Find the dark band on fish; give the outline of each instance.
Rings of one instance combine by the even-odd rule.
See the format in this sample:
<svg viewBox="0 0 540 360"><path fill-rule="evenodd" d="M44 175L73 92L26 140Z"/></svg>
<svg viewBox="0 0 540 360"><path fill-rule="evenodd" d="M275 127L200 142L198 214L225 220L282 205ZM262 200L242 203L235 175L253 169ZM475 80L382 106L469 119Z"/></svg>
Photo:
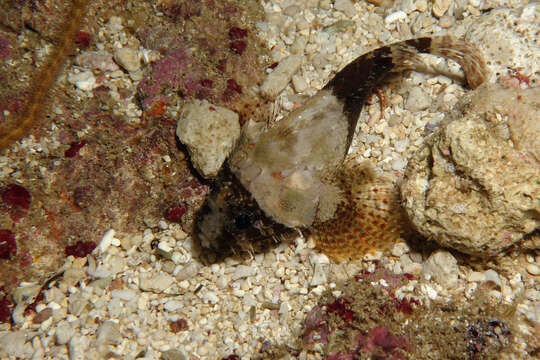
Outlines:
<svg viewBox="0 0 540 360"><path fill-rule="evenodd" d="M347 115L349 123L349 131L346 148L348 149L351 143L360 113L367 98L372 92L375 87L383 81L386 76L398 67L402 67L403 58L394 56L396 47L411 47L420 52L429 52L431 47L431 38L424 38L412 39L396 44L385 46L374 50L359 57L337 73L335 77L323 89L332 90L333 94L344 103L344 111Z"/></svg>

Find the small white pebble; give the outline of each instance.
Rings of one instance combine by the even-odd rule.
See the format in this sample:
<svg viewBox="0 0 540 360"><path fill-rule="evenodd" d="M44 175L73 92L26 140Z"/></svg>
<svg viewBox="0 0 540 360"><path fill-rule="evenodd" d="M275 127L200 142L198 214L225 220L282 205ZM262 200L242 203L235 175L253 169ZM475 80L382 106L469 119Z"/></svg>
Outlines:
<svg viewBox="0 0 540 360"><path fill-rule="evenodd" d="M109 229L104 235L101 240L99 244L94 251L94 253L104 253L108 249L111 244L115 234L115 232L113 229Z"/></svg>
<svg viewBox="0 0 540 360"><path fill-rule="evenodd" d="M534 264L528 264L526 267L527 272L530 274L535 276L540 275L540 268L538 265Z"/></svg>
<svg viewBox="0 0 540 360"><path fill-rule="evenodd" d="M403 11L399 10L401 11L399 11L392 13L385 18L385 22L386 24L390 24L396 22L404 20L407 18L407 14Z"/></svg>

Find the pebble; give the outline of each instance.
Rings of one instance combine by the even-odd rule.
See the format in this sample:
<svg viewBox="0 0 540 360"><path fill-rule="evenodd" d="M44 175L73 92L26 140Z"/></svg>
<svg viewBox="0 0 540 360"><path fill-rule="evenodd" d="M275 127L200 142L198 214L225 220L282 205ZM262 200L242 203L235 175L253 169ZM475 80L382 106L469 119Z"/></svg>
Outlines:
<svg viewBox="0 0 540 360"><path fill-rule="evenodd" d="M306 36L298 36L290 47L290 52L293 54L302 54L304 51L306 47L308 41L308 37Z"/></svg>
<svg viewBox="0 0 540 360"><path fill-rule="evenodd" d="M433 4L433 8L432 10L435 17L439 18L444 15L450 6L452 2L452 0L435 0Z"/></svg>
<svg viewBox="0 0 540 360"><path fill-rule="evenodd" d="M126 301L130 301L135 299L137 296L135 292L133 290L129 289L125 289L123 290L112 290L111 293L111 297Z"/></svg>
<svg viewBox="0 0 540 360"><path fill-rule="evenodd" d="M469 282L483 282L486 280L486 276L484 273L475 271L471 271L468 276L467 279Z"/></svg>
<svg viewBox="0 0 540 360"><path fill-rule="evenodd" d="M218 296L214 292L208 291L202 297L203 301L207 303L214 304L216 304L219 300Z"/></svg>
<svg viewBox="0 0 540 360"><path fill-rule="evenodd" d="M85 308L88 303L88 300L84 298L82 294L79 292L78 292L71 294L69 297L68 309L69 313L75 316L79 316Z"/></svg>
<svg viewBox="0 0 540 360"><path fill-rule="evenodd" d="M335 0L334 4L334 8L337 10L342 12L349 17L353 17L356 15L356 11L354 5L351 1L352 0Z"/></svg>
<svg viewBox="0 0 540 360"><path fill-rule="evenodd" d="M269 99L273 99L288 85L291 80L293 75L298 71L304 58L300 55L291 55L281 60L277 67L269 74L261 86L261 94Z"/></svg>
<svg viewBox="0 0 540 360"><path fill-rule="evenodd" d="M174 312L180 309L184 306L184 303L180 301L176 300L172 299L174 300L169 300L164 304L164 308L165 310L170 312Z"/></svg>
<svg viewBox="0 0 540 360"><path fill-rule="evenodd" d="M400 10L400 11L395 12L388 15L384 20L386 24L393 24L391 23L402 21L406 19L407 18L407 14L403 11Z"/></svg>
<svg viewBox="0 0 540 360"><path fill-rule="evenodd" d="M320 263L316 263L314 267L313 275L310 281L310 286L317 286L325 284L328 282L327 274L328 270L328 266L325 264Z"/></svg>
<svg viewBox="0 0 540 360"><path fill-rule="evenodd" d="M455 21L455 18L452 16L447 15L443 15L440 19L439 24L442 28L448 28L454 25Z"/></svg>
<svg viewBox="0 0 540 360"><path fill-rule="evenodd" d="M456 287L458 280L458 276L459 270L457 265L457 261L448 251L442 250L438 250L431 254L424 264L423 270L425 274L429 275L440 284L448 288Z"/></svg>
<svg viewBox="0 0 540 360"><path fill-rule="evenodd" d="M164 273L154 274L146 274L144 273L140 275L140 285L141 290L159 293L164 291L170 287L175 281L173 277L168 274Z"/></svg>
<svg viewBox="0 0 540 360"><path fill-rule="evenodd" d="M303 76L297 74L292 77L292 81L293 85L294 88L297 93L300 93L304 91L308 88L308 85Z"/></svg>
<svg viewBox="0 0 540 360"><path fill-rule="evenodd" d="M9 356L16 357L24 357L24 346L26 338L26 334L25 331L14 331L12 332L4 332L0 333L0 350L4 350Z"/></svg>
<svg viewBox="0 0 540 360"><path fill-rule="evenodd" d="M106 51L101 50L99 51L86 51L77 56L75 60L75 63L80 66L90 70L97 70L105 72L110 72L114 71L119 70L118 65L114 62L112 54Z"/></svg>
<svg viewBox="0 0 540 360"><path fill-rule="evenodd" d="M243 278L249 277L255 275L257 271L256 268L255 268L251 266L241 265L236 267L235 272L233 273L231 277L233 281Z"/></svg>
<svg viewBox="0 0 540 360"><path fill-rule="evenodd" d="M526 267L527 272L530 274L535 276L540 275L540 266L539 266L535 264L528 264Z"/></svg>
<svg viewBox="0 0 540 360"><path fill-rule="evenodd" d="M69 73L68 78L68 82L74 85L79 89L83 91L88 92L92 90L98 86L96 79L92 72L88 70L85 71Z"/></svg>
<svg viewBox="0 0 540 360"><path fill-rule="evenodd" d="M181 281L195 277L199 272L202 266L198 263L193 261L185 265L177 270L174 271L175 277L177 281Z"/></svg>
<svg viewBox="0 0 540 360"><path fill-rule="evenodd" d="M114 56L114 60L123 68L129 72L134 72L140 69L140 61L138 51L130 48L120 48L115 50Z"/></svg>
<svg viewBox="0 0 540 360"><path fill-rule="evenodd" d="M411 112L415 112L427 109L431 105L431 100L421 87L413 87L410 91L407 99L405 103L405 108L411 111Z"/></svg>
<svg viewBox="0 0 540 360"><path fill-rule="evenodd" d="M188 360L187 356L182 352L178 350L174 349L169 349L169 350L162 352L161 359L164 360Z"/></svg>
<svg viewBox="0 0 540 360"><path fill-rule="evenodd" d="M98 346L113 344L118 344L122 341L122 337L120 332L118 323L111 321L106 321L100 325L97 331L97 338L96 342Z"/></svg>
<svg viewBox="0 0 540 360"><path fill-rule="evenodd" d="M106 252L110 245L112 244L115 233L114 229L109 229L103 236L97 247L95 248L94 252L97 252L102 253Z"/></svg>
<svg viewBox="0 0 540 360"><path fill-rule="evenodd" d="M90 340L89 338L83 335L74 335L70 340L68 344L69 356L70 360L82 360L86 359L86 352L88 348Z"/></svg>
<svg viewBox="0 0 540 360"><path fill-rule="evenodd" d="M501 280L498 273L494 270L493 269L489 269L484 272L485 277L485 281L491 281L500 287L502 284Z"/></svg>

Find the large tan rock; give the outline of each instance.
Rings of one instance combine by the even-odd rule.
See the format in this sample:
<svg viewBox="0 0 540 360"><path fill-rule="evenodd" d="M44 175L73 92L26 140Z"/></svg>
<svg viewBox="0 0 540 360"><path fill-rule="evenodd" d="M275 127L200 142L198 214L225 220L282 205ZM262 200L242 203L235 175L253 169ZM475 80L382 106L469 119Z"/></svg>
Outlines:
<svg viewBox="0 0 540 360"><path fill-rule="evenodd" d="M540 88L521 90L491 85L482 87L472 93L460 110L452 114L438 132L434 133L410 159L401 188L403 203L409 218L420 233L444 246L456 249L469 254L485 257L494 255L525 239L540 227L540 125Z"/></svg>

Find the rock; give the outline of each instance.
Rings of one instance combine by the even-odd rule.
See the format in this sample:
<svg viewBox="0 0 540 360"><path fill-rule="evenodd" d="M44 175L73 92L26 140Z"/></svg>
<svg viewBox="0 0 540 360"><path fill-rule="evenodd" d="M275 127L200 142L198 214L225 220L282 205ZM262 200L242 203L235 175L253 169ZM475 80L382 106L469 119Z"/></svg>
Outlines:
<svg viewBox="0 0 540 360"><path fill-rule="evenodd" d="M302 63L302 55L291 55L281 60L277 67L268 75L261 87L261 91L262 95L269 99L274 99L287 85L290 81L292 77L299 69Z"/></svg>
<svg viewBox="0 0 540 360"><path fill-rule="evenodd" d="M328 269L328 265L320 263L316 263L314 267L313 275L310 282L310 286L315 286L327 284L328 281L327 276Z"/></svg>
<svg viewBox="0 0 540 360"><path fill-rule="evenodd" d="M76 57L75 63L80 66L90 70L97 70L105 72L119 70L119 66L113 61L113 55L106 51L85 51Z"/></svg>
<svg viewBox="0 0 540 360"><path fill-rule="evenodd" d="M232 150L235 143L240 135L239 115L234 112L226 108L214 105L205 100L193 100L185 105L177 125L176 133L181 142L186 146L191 156L191 160L194 166L203 177L209 178L216 177L224 161Z"/></svg>
<svg viewBox="0 0 540 360"><path fill-rule="evenodd" d="M444 250L439 250L430 255L430 256L426 261L423 268L424 274L428 274L440 284L448 288L456 287L458 280L458 276L459 270L457 264L457 260L448 252Z"/></svg>
<svg viewBox="0 0 540 360"><path fill-rule="evenodd" d="M111 299L107 304L107 307L109 314L112 318L118 318L122 312L123 308L121 300L117 298L113 298L115 299Z"/></svg>
<svg viewBox="0 0 540 360"><path fill-rule="evenodd" d="M385 8L389 8L393 6L394 0L368 0L366 1L377 6L379 6Z"/></svg>
<svg viewBox="0 0 540 360"><path fill-rule="evenodd" d="M490 269L484 272L485 277L485 281L490 281L500 287L502 286L502 283L498 273L494 270Z"/></svg>
<svg viewBox="0 0 540 360"><path fill-rule="evenodd" d="M139 285L142 291L149 291L157 293L161 293L172 285L176 281L173 277L166 273L162 273L155 275L144 273L140 275L140 283Z"/></svg>
<svg viewBox="0 0 540 360"><path fill-rule="evenodd" d="M36 324L40 324L48 319L52 316L53 311L51 308L47 307L36 314L32 320L33 323Z"/></svg>
<svg viewBox="0 0 540 360"><path fill-rule="evenodd" d="M352 0L336 0L334 3L334 8L337 10L342 12L349 17L354 17L352 16L356 15L356 11L354 5L351 1Z"/></svg>
<svg viewBox="0 0 540 360"><path fill-rule="evenodd" d="M76 335L71 338L68 344L69 355L69 359L74 360L82 360L86 359L86 352L89 346L90 339L88 337L81 335Z"/></svg>
<svg viewBox="0 0 540 360"><path fill-rule="evenodd" d="M495 85L485 85L469 95L470 101L466 101L460 110L447 117L443 124L410 159L401 186L401 193L407 215L413 224L420 233L444 246L456 249L465 253L482 257L493 256L517 243L540 226L540 169L538 140L540 136L539 117L539 105L532 100L540 98L540 88L523 90L505 88Z"/></svg>
<svg viewBox="0 0 540 360"><path fill-rule="evenodd" d="M526 267L527 272L530 274L535 276L540 275L540 266L539 266L535 264L528 264Z"/></svg>
<svg viewBox="0 0 540 360"><path fill-rule="evenodd" d="M243 278L249 277L255 275L257 271L255 267L242 265L238 265L240 266L237 266L235 271L232 275L231 277L233 281Z"/></svg>
<svg viewBox="0 0 540 360"><path fill-rule="evenodd" d="M540 2L534 2L522 8L514 9L498 9L492 10L478 17L468 17L464 22L465 27L462 31L459 25L454 28L458 33L464 31L464 39L472 43L477 44L485 59L489 59L488 64L492 74L490 81L500 81L508 73L508 69L526 69L526 73L538 82L540 70L540 54L537 41L538 36L537 25L540 21Z"/></svg>
<svg viewBox="0 0 540 360"><path fill-rule="evenodd" d="M407 14L403 11L396 11L398 12L394 12L385 17L385 23L388 24L405 20L407 18Z"/></svg>
<svg viewBox="0 0 540 360"><path fill-rule="evenodd" d="M140 61L137 50L129 48L120 48L115 50L114 56L114 60L123 68L129 72L134 72L140 69Z"/></svg>
<svg viewBox="0 0 540 360"><path fill-rule="evenodd" d="M24 355L24 346L26 339L26 331L13 331L11 332L4 332L0 333L0 353L4 352L8 354L9 356L22 358Z"/></svg>
<svg viewBox="0 0 540 360"><path fill-rule="evenodd" d="M62 324L57 326L55 332L55 338L56 344L60 345L64 345L68 343L73 335L74 331L72 327L68 323L64 323Z"/></svg>
<svg viewBox="0 0 540 360"><path fill-rule="evenodd" d="M424 110L428 108L432 101L430 97L419 87L413 87L410 91L404 107L413 112Z"/></svg>
<svg viewBox="0 0 540 360"><path fill-rule="evenodd" d="M294 86L295 91L299 93L305 91L308 87L308 85L306 81L303 76L298 75L294 75L292 78L293 88Z"/></svg>
<svg viewBox="0 0 540 360"><path fill-rule="evenodd" d="M186 360L188 359L185 354L181 351L175 349L171 349L163 352L162 351L161 360Z"/></svg>
<svg viewBox="0 0 540 360"><path fill-rule="evenodd" d="M97 335L96 342L98 346L109 345L114 345L119 344L122 340L122 336L120 332L118 323L111 321L106 321L100 325L97 331Z"/></svg>
<svg viewBox="0 0 540 360"><path fill-rule="evenodd" d="M451 0L435 0L433 4L433 15L438 18L439 18L444 15L450 6L452 2Z"/></svg>
<svg viewBox="0 0 540 360"><path fill-rule="evenodd" d="M177 300L168 300L164 305L164 309L169 312L173 312L178 310L182 308L184 305L183 303Z"/></svg>
<svg viewBox="0 0 540 360"><path fill-rule="evenodd" d="M91 71L83 71L76 73L70 73L68 76L68 82L74 85L79 89L85 91L90 91L97 87L98 85L96 81L95 77Z"/></svg>
<svg viewBox="0 0 540 360"><path fill-rule="evenodd" d="M486 279L486 275L483 273L481 272L473 271L468 275L467 280L470 282L484 282Z"/></svg>
<svg viewBox="0 0 540 360"><path fill-rule="evenodd" d="M175 276L177 281L181 281L195 277L199 272L201 268L201 267L200 263L192 261L181 268Z"/></svg>
<svg viewBox="0 0 540 360"><path fill-rule="evenodd" d="M290 52L293 54L302 54L304 51L308 41L308 37L306 36L298 36L290 47Z"/></svg>
<svg viewBox="0 0 540 360"><path fill-rule="evenodd" d="M70 314L72 314L76 316L79 316L83 311L88 303L88 300L84 298L82 294L79 292L77 292L70 295L69 300L68 309Z"/></svg>

